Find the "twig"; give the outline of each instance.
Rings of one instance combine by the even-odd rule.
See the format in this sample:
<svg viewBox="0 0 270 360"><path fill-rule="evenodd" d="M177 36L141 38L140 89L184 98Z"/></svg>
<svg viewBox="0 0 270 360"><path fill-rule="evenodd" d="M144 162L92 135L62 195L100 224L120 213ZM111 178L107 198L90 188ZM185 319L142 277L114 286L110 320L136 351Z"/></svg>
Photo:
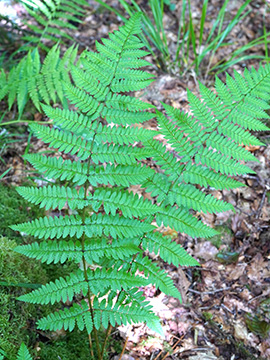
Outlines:
<svg viewBox="0 0 270 360"><path fill-rule="evenodd" d="M176 347L184 337L186 335L184 334L180 337L182 338L179 338L177 342L173 345L172 349L173 351ZM164 357L163 356L162 360L165 360L168 355L170 355L170 354L169 350Z"/></svg>
<svg viewBox="0 0 270 360"><path fill-rule="evenodd" d="M103 358L104 353L106 346L106 344L110 335L112 329L112 325L109 325L107 329L104 342L102 347L101 354L101 358Z"/></svg>
<svg viewBox="0 0 270 360"><path fill-rule="evenodd" d="M131 327L130 325L128 332L124 345L121 353L119 359L120 360L122 359L122 357L124 354L127 344L129 338L130 330L131 332Z"/></svg>
<svg viewBox="0 0 270 360"><path fill-rule="evenodd" d="M93 347L92 342L91 334L88 334L89 339L90 351L92 358L94 359Z"/></svg>
<svg viewBox="0 0 270 360"><path fill-rule="evenodd" d="M216 293L226 291L231 289L231 287L228 287L224 288L211 291L202 292L189 288L188 291L199 295L212 295Z"/></svg>
<svg viewBox="0 0 270 360"><path fill-rule="evenodd" d="M264 190L260 204L255 216L256 219L258 219L262 210L266 195L268 189L267 188L269 187L265 187L265 190Z"/></svg>
<svg viewBox="0 0 270 360"><path fill-rule="evenodd" d="M174 350L175 348L184 337L186 335L184 334L179 338L177 338L178 340L173 346L171 350ZM170 355L170 351L169 350L166 354L161 360L165 360L168 355ZM162 350L154 359L155 360L157 360L160 356L162 354ZM176 338L174 335L172 336Z"/></svg>
<svg viewBox="0 0 270 360"><path fill-rule="evenodd" d="M227 307L226 307L222 302L221 307L227 311L232 314L234 314L234 312Z"/></svg>

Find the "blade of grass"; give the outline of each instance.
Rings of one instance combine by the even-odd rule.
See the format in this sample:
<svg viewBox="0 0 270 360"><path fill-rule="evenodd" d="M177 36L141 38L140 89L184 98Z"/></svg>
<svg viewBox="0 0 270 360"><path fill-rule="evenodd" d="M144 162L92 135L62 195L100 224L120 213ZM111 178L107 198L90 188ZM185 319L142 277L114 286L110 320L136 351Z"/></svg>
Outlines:
<svg viewBox="0 0 270 360"><path fill-rule="evenodd" d="M230 67L242 61L245 61L249 59L258 59L262 60L264 59L266 60L264 55L244 55L244 56L236 58L236 59L229 61L228 60L225 64L217 65L221 63L221 61L213 67L211 68L209 72L211 72L215 71L215 74L218 74L225 71ZM269 58L268 61L270 60ZM216 70L219 69L218 71Z"/></svg>
<svg viewBox="0 0 270 360"><path fill-rule="evenodd" d="M11 287L9 286L16 287L29 288L33 289L37 289L41 287L43 285L39 284L23 283L19 283L9 282L9 283L5 281L0 281L0 286L4 286Z"/></svg>
<svg viewBox="0 0 270 360"><path fill-rule="evenodd" d="M205 43L206 46L210 41L211 40L214 33L221 20L222 16L223 18L223 13L226 11L227 5L229 1L230 0L226 0L223 5L219 12L216 20L213 25L208 37Z"/></svg>
<svg viewBox="0 0 270 360"><path fill-rule="evenodd" d="M243 46L238 49L235 50L231 55L230 59L223 63L220 61L216 64L209 70L213 72L214 70L219 69L219 73L238 62L243 61L250 59L259 59L269 61L269 57L267 57L260 55L253 54L251 55L240 55L242 54L251 48L261 45L269 44L270 42L270 32L269 32Z"/></svg>
<svg viewBox="0 0 270 360"><path fill-rule="evenodd" d="M200 28L199 43L199 51L200 53L200 48L202 44L204 28L206 16L208 4L208 0L204 0L202 8L201 20L200 24Z"/></svg>
<svg viewBox="0 0 270 360"><path fill-rule="evenodd" d="M0 180L4 178L9 172L10 171L12 170L12 166L11 168L7 169L5 172L0 175Z"/></svg>
<svg viewBox="0 0 270 360"><path fill-rule="evenodd" d="M198 59L198 67L207 54L211 52L211 57L209 63L208 69L210 69L211 64L215 54L218 48L222 46L222 44L225 39L230 33L237 23L247 16L250 11L248 11L243 14L244 11L248 5L252 0L248 0L238 9L237 13L224 30L223 32L216 36L212 42L207 46L199 56Z"/></svg>
<svg viewBox="0 0 270 360"><path fill-rule="evenodd" d="M196 73L198 69L198 57L196 45L196 37L194 29L193 21L192 19L191 4L190 0L188 0L189 14L189 31L192 47L193 53L195 60L194 59L195 65ZM189 52L189 49L188 50Z"/></svg>
<svg viewBox="0 0 270 360"><path fill-rule="evenodd" d="M120 17L122 21L126 22L127 20L123 15L114 8L105 3L104 1L100 0L94 0L98 3L103 6L107 9L111 11Z"/></svg>
<svg viewBox="0 0 270 360"><path fill-rule="evenodd" d="M265 48L265 57L268 58L269 58L268 53L268 47L267 38L266 23L265 18L266 12L267 10L265 6L263 17L263 32L264 38L265 44L264 42Z"/></svg>

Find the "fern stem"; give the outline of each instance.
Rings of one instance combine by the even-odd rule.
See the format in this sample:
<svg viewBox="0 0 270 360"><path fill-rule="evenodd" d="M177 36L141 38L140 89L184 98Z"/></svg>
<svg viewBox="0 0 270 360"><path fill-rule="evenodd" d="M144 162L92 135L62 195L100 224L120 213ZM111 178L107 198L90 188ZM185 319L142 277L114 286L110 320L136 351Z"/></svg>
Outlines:
<svg viewBox="0 0 270 360"><path fill-rule="evenodd" d="M110 324L107 329L104 341L102 348L102 351L101 354L103 360L103 355L105 350L106 344L111 333L112 329L113 328L111 324ZM138 254L139 253L135 254L134 254L130 263L130 266L127 272L128 274L131 270L131 268L132 264L136 258ZM116 300L116 304L122 292L122 290L120 290L118 294ZM123 350L125 349L126 345L125 343ZM141 245L142 241L141 242L139 246ZM122 352L121 354L123 355Z"/></svg>
<svg viewBox="0 0 270 360"><path fill-rule="evenodd" d="M126 338L123 348L120 355L119 360L121 360L125 352L126 347L128 342L130 330L129 331ZM130 328L131 330L131 327Z"/></svg>
<svg viewBox="0 0 270 360"><path fill-rule="evenodd" d="M97 330L94 324L94 313L91 301L91 293L90 288L88 284L88 288L87 296L89 304L89 307L93 324L93 331L96 344L98 359L102 360L102 355L101 355L99 343ZM89 284L89 282L87 272L87 266L86 261L84 255L82 259L83 263L84 275L85 279L87 282ZM84 198L86 201L87 197L87 190L89 185L88 180L85 184L84 191ZM93 350L91 336L89 333L89 340L90 350L92 357ZM82 222L85 223L86 213L86 206L83 210L82 218ZM81 241L82 250L84 253L85 234L85 232L82 237L82 243ZM88 168L87 173L89 173L91 156L90 156L88 160ZM92 147L93 146L94 140L95 135L94 135L92 143Z"/></svg>
<svg viewBox="0 0 270 360"><path fill-rule="evenodd" d="M106 344L111 333L112 329L113 328L111 324L107 328L105 337L101 352L101 359L103 359L104 352L106 347Z"/></svg>
<svg viewBox="0 0 270 360"><path fill-rule="evenodd" d="M44 124L52 124L52 121L45 122L41 121L30 120L26 120L20 119L21 120L7 121L9 122L0 123L0 127L3 126L9 125L17 123L29 123L27 124L32 123L39 124L39 123L43 125Z"/></svg>
<svg viewBox="0 0 270 360"><path fill-rule="evenodd" d="M94 355L92 341L91 334L88 334L89 341L90 347L90 352L93 359L94 359Z"/></svg>
<svg viewBox="0 0 270 360"><path fill-rule="evenodd" d="M88 289L87 298L89 303L89 307L93 324L93 331L96 344L98 359L101 360L102 360L99 343L97 330L94 324L94 313L91 301L91 293L89 287ZM88 282L87 269L85 258L83 256L83 264L85 280ZM91 337L91 335L89 338L89 342L91 354L92 354L93 350L92 349L92 341L90 341ZM83 246L81 247L84 248ZM81 244L83 245L83 243ZM83 240L84 242L84 239Z"/></svg>

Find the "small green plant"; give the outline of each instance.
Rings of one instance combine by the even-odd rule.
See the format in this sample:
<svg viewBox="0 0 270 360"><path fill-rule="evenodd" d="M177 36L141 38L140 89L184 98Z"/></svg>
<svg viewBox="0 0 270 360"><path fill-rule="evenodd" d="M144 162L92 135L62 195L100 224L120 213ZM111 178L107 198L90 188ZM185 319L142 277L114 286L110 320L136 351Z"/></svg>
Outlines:
<svg viewBox="0 0 270 360"><path fill-rule="evenodd" d="M29 206L29 202L25 201L17 192L14 187L4 184L0 181L0 196L1 200L0 205L0 235L20 241L23 239L21 235L11 230L9 226L16 222L30 221L34 219L39 216L44 216L44 210L39 208L38 206L32 205Z"/></svg>
<svg viewBox="0 0 270 360"><path fill-rule="evenodd" d="M28 52L28 55L22 58L18 65L14 66L7 75L3 69L0 75L0 84L1 88L0 93L0 101L6 97L8 98L8 105L10 111L16 99L18 108L19 116L21 116L30 97L34 105L39 111L41 110L40 103L44 102L49 105L52 100L55 104L58 98L63 104L65 102L63 90L63 84L71 83L68 71L73 63L74 63L77 55L77 47L71 46L60 58L60 48L56 45L49 51L42 64L39 53L38 48Z"/></svg>
<svg viewBox="0 0 270 360"><path fill-rule="evenodd" d="M247 0L241 5L236 14L229 22L225 24L225 17L229 0L224 1L210 32L204 41L204 29L207 18L208 0L203 0L199 28L197 31L192 17L191 0L183 0L182 5L181 14L179 18L176 50L173 55L169 47L169 42L163 22L164 14L164 5L169 1L159 0L149 0L148 3L151 11L149 16L147 12L134 0L128 2L125 0L118 0L126 12L130 15L137 11L143 12L143 26L144 34L140 36L145 45L152 54L158 64L163 70L175 73L182 73L190 69L194 69L197 75L202 72L206 75L210 72L221 73L236 63L250 59L255 59L268 60L268 54L269 34L264 25L264 34L260 37L243 46L239 47L235 51L231 52L230 57L222 60L215 64L212 63L216 52L222 47L232 45L226 41L228 36L237 24L247 16L251 11L245 11L252 0ZM248 49L265 44L265 55L247 54ZM95 1L114 12L125 21L125 17L115 9L102 0ZM202 71L202 64L207 59L208 66Z"/></svg>
<svg viewBox="0 0 270 360"><path fill-rule="evenodd" d="M72 41L75 40L66 32L69 30L76 30L78 24L82 21L78 19L84 15L83 5L88 6L88 3L84 0L20 0L29 14L36 22L36 24L31 24L26 22L27 27L33 32L23 36L23 40L27 41L27 47L25 44L22 48L31 47L35 48L39 47L47 51L50 49L46 44L46 42L61 43L64 38L68 39Z"/></svg>
<svg viewBox="0 0 270 360"><path fill-rule="evenodd" d="M22 343L19 350L17 355L16 360L32 360L32 358L25 344L23 343ZM4 360L5 359L4 355L1 355L0 353L0 360Z"/></svg>
<svg viewBox="0 0 270 360"><path fill-rule="evenodd" d="M166 226L194 237L211 237L217 232L199 220L199 212L218 212L234 209L231 205L216 199L201 188L210 186L217 189L234 188L243 184L228 176L254 172L243 164L241 160L255 160L254 156L244 149L240 144L262 144L246 130L268 130L259 119L267 117L265 111L268 107L270 66L250 73L246 71L244 80L237 72L234 79L228 75L226 87L218 78L216 84L217 96L201 84L202 101L189 92L189 99L193 115L189 116L169 106L164 104L169 119L161 113L157 112L158 132L132 126L153 118L156 114L147 111L152 106L130 96L125 93L142 89L153 81L153 75L138 69L148 63L140 57L148 54L142 48L144 44L136 36L140 31L140 14L135 14L124 26L96 45L98 53L84 51L79 62L82 66L72 66L73 85L66 84L65 94L78 111L41 106L48 117L53 120L53 126L30 125L35 135L67 155L54 157L31 154L25 157L39 171L45 172L45 177L66 181L62 187L57 185L38 188L21 187L17 190L25 199L46 209L68 207L69 211L63 216L51 216L12 226L12 230L17 230L44 240L17 247L16 251L29 257L38 259L45 263L63 263L69 259L81 266L68 276L49 283L19 299L24 301L42 304L63 302L63 309L39 320L38 327L43 330L55 330L63 328L72 331L76 326L90 334L89 341L92 358L102 360L108 337L114 324L145 322L148 327L161 334L162 330L159 320L138 288L151 283L165 293L181 300L180 292L175 288L172 279L143 251L156 252L163 260L178 266L191 266L199 264L182 247L160 233L160 225ZM131 191L130 185L140 185L151 194L152 200L142 198ZM157 134L163 135L174 151L169 151L165 145L156 139ZM97 330L107 328L104 342L100 345ZM143 165L141 161L152 157L156 167ZM92 334L94 338L96 354L93 349ZM73 305L65 304L68 299Z"/></svg>
<svg viewBox="0 0 270 360"><path fill-rule="evenodd" d="M39 311L34 305L16 301L16 298L26 293L26 289L34 289L40 286L38 283L43 283L49 279L43 266L33 260L26 261L23 256L13 251L17 244L14 240L10 240L5 237L0 237L0 354L6 354L8 359L13 358L21 342L31 339L34 344L35 340L35 333L30 331L28 324L29 319L34 319L38 317ZM43 312L44 315L49 312Z"/></svg>

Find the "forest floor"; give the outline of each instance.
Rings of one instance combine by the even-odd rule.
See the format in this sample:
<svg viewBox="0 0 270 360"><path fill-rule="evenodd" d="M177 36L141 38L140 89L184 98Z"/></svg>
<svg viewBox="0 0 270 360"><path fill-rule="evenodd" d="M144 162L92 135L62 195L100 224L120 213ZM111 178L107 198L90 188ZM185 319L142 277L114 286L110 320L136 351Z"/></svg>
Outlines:
<svg viewBox="0 0 270 360"><path fill-rule="evenodd" d="M200 214L201 218L208 224L220 231L220 235L207 239L195 239L179 234L168 228L163 231L182 245L201 263L201 267L193 268L176 268L172 265L162 264L165 270L172 276L182 295L183 303L164 295L151 286L144 289L145 295L162 321L162 325L165 333L165 340L159 337L145 326L121 326L112 334L124 344L126 338L126 355L122 356L122 360L145 359L157 360L166 359L188 359L193 360L220 359L270 359L270 226L270 150L269 133L255 134L265 143L266 147L249 147L259 161L248 164L257 174L236 178L247 186L230 191L210 191L216 198L225 200L235 206L235 212L230 211L222 214ZM134 94L155 105L161 110L161 101L188 112L187 89L197 93L199 80L209 87L214 85L214 76L206 74L207 58L202 67L201 76L189 71L182 75L164 73L156 65L152 70L156 76L156 81L143 92ZM122 23L116 16L98 5L95 1L89 0L91 10L75 35L75 40L79 41L81 48L95 49L95 42L117 28ZM253 1L250 6L251 12L231 33L230 38L235 44L235 48L243 45L262 34L264 7L264 1ZM2 156L6 164L1 163L1 173L12 166L13 170L2 180L7 183L18 186L23 180L23 175L26 168L21 156L28 145L27 141L12 144ZM175 48L174 40L177 32L176 19L181 5L177 4L173 12L167 11L164 18L165 28L171 40L170 49ZM215 0L209 2L209 13L205 28L206 34L210 29L223 2ZM191 1L193 5L193 15L195 23L199 23L202 1ZM243 72L245 66L258 68L258 62L250 60L243 64L238 64L228 70L231 74L233 69ZM233 16L243 1L230 1L228 16ZM43 151L47 148L36 140L32 138L31 151ZM226 58L231 50L224 48L217 52L215 61ZM117 360L119 355L112 346L110 350L112 360ZM118 1L112 0L107 4L120 9ZM145 123L145 127L156 128L156 121ZM35 119L41 120L43 115L35 113ZM225 74L219 74L220 79L225 80ZM263 52L263 47L254 51ZM268 18L268 26L270 31L270 18ZM150 55L147 60L154 62Z"/></svg>

